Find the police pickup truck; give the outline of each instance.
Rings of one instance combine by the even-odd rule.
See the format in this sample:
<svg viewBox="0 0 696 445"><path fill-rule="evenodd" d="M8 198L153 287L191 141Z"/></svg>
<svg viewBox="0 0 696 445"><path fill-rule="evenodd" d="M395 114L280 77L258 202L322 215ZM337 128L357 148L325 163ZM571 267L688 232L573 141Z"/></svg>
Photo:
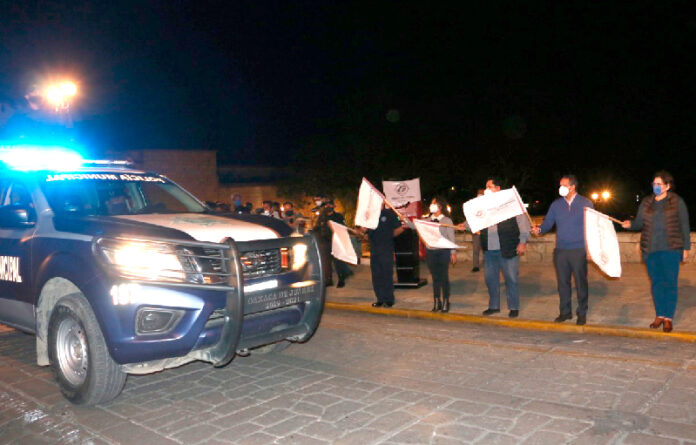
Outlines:
<svg viewBox="0 0 696 445"><path fill-rule="evenodd" d="M291 342L307 342L318 326L324 304L324 284L316 238L295 234L282 221L263 216L214 213L192 195L162 175L136 170L124 163L83 162L71 152L46 153L24 148L0 148L0 322L35 335L38 365L51 366L65 398L76 404L99 404L115 398L124 386L127 374L147 374L201 359L217 367L227 365L235 356L281 349Z"/></svg>

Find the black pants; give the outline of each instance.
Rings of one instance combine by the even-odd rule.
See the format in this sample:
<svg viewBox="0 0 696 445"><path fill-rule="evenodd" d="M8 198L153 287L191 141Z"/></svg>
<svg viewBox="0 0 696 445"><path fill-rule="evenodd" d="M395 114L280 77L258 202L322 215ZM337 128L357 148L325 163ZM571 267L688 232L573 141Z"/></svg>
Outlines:
<svg viewBox="0 0 696 445"><path fill-rule="evenodd" d="M331 241L323 240L319 240L319 246L321 253L322 263L324 271L325 283L332 283L333 271L335 267L339 282L340 281L345 280L351 273L349 266L344 262L333 257L331 253L332 245Z"/></svg>
<svg viewBox="0 0 696 445"><path fill-rule="evenodd" d="M434 298L438 299L442 296L443 298L448 299L450 295L450 285L448 273L450 258L450 249L426 249L426 262L431 273L433 282L433 290Z"/></svg>
<svg viewBox="0 0 696 445"><path fill-rule="evenodd" d="M556 269L557 277L558 290L560 298L560 314L572 314L572 303L571 296L572 292L571 283L571 275L573 276L576 285L578 304L577 311L577 315L586 316L588 309L588 291L587 268L587 259L585 249L554 249L554 264Z"/></svg>
<svg viewBox="0 0 696 445"><path fill-rule="evenodd" d="M372 282L374 291L378 302L394 304L394 288L393 279L394 261L393 252L385 253L375 253L371 253L370 264L372 276Z"/></svg>

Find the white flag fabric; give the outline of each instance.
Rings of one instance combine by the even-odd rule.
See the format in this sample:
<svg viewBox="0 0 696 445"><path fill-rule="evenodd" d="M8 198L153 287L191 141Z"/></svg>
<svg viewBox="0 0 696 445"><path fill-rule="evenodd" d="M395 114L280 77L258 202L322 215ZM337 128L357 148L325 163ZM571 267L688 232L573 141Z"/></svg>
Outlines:
<svg viewBox="0 0 696 445"><path fill-rule="evenodd" d="M525 213L525 207L515 187L514 186L509 189L502 190L498 192L484 195L471 199L463 204L463 210L468 224L472 233L499 223L513 217Z"/></svg>
<svg viewBox="0 0 696 445"><path fill-rule="evenodd" d="M594 263L605 273L610 277L617 278L621 276L622 271L619 245L616 232L612 222L607 215L606 215L585 206L584 213L585 241L588 254Z"/></svg>
<svg viewBox="0 0 696 445"><path fill-rule="evenodd" d="M357 265L358 263L358 259L352 243L350 237L347 227L333 221L328 221L333 232L332 243L332 250L331 252L334 257L345 262Z"/></svg>
<svg viewBox="0 0 696 445"><path fill-rule="evenodd" d="M379 223L379 219L383 203L385 199L384 195L375 188L367 179L363 178L359 191L357 207L355 217L355 225L372 229L376 229Z"/></svg>
<svg viewBox="0 0 696 445"><path fill-rule="evenodd" d="M398 209L408 204L420 202L421 198L420 183L420 179L418 178L402 181L382 181L385 198Z"/></svg>
<svg viewBox="0 0 696 445"><path fill-rule="evenodd" d="M435 222L419 219L415 219L414 221L416 229L420 237L427 246L431 248L453 249L462 248L464 246L460 246L445 238L440 230L440 224Z"/></svg>

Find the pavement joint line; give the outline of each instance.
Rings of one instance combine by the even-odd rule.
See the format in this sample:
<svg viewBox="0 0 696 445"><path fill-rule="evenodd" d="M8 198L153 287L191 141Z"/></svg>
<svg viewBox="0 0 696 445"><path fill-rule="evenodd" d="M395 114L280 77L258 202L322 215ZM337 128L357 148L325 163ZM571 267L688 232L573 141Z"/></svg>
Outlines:
<svg viewBox="0 0 696 445"><path fill-rule="evenodd" d="M438 321L500 326L517 329L560 332L582 334L593 334L609 336L650 339L664 341L677 341L691 343L696 343L696 332L682 331L667 333L657 330L622 326L604 325L586 325L582 326L546 321L518 319L508 319L456 313L437 313L421 310L390 308L374 308L369 305L332 302L326 302L325 307L331 309L401 317L406 318L434 320Z"/></svg>

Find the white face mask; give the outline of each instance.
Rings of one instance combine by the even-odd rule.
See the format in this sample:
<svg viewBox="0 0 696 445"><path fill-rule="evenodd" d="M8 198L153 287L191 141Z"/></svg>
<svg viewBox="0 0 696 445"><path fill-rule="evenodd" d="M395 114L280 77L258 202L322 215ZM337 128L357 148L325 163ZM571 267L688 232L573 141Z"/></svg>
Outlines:
<svg viewBox="0 0 696 445"><path fill-rule="evenodd" d="M489 195L495 192L493 192L493 191L487 188L484 191L484 195Z"/></svg>
<svg viewBox="0 0 696 445"><path fill-rule="evenodd" d="M562 197L566 197L569 193L569 188L563 185L559 187L559 195Z"/></svg>
<svg viewBox="0 0 696 445"><path fill-rule="evenodd" d="M319 206L324 202L320 200L316 200L315 203L318 207Z"/></svg>
<svg viewBox="0 0 696 445"><path fill-rule="evenodd" d="M439 211L439 206L436 204L430 204L429 208L430 212L431 213L433 214Z"/></svg>

